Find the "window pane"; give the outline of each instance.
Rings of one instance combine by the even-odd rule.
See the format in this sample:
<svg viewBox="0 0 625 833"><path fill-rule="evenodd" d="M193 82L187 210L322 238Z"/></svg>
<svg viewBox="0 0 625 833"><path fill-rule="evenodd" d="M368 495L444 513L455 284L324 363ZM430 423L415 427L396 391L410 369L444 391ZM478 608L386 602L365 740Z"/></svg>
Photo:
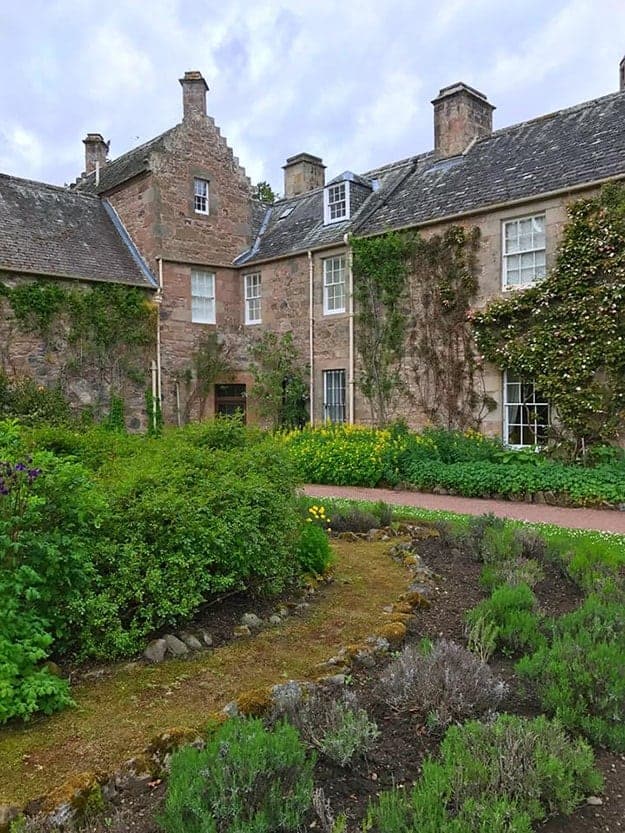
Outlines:
<svg viewBox="0 0 625 833"><path fill-rule="evenodd" d="M327 422L345 422L345 370L333 370L329 371L324 371L324 420Z"/></svg>

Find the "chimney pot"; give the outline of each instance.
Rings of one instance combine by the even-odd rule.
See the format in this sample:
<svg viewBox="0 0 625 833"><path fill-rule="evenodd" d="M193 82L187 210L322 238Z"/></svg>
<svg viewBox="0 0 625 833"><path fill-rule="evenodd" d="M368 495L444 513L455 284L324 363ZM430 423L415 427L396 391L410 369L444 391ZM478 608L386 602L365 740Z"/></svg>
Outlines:
<svg viewBox="0 0 625 833"><path fill-rule="evenodd" d="M90 174L98 168L101 169L106 165L110 142L106 142L101 134L97 133L89 133L83 141L85 148L85 173Z"/></svg>
<svg viewBox="0 0 625 833"><path fill-rule="evenodd" d="M474 140L490 135L492 131L492 114L495 107L489 103L484 94L462 82L440 89L439 96L432 101L434 108L434 134L436 155L443 158L462 154Z"/></svg>
<svg viewBox="0 0 625 833"><path fill-rule="evenodd" d="M179 81L183 89L183 121L195 117L206 117L206 94L209 88L200 71L187 71Z"/></svg>
<svg viewBox="0 0 625 833"><path fill-rule="evenodd" d="M287 198L311 191L325 185L325 166L321 158L308 153L301 153L286 159L286 163L283 167L284 173L284 194Z"/></svg>
<svg viewBox="0 0 625 833"><path fill-rule="evenodd" d="M623 57L619 65L619 88L621 92L625 91L625 57Z"/></svg>

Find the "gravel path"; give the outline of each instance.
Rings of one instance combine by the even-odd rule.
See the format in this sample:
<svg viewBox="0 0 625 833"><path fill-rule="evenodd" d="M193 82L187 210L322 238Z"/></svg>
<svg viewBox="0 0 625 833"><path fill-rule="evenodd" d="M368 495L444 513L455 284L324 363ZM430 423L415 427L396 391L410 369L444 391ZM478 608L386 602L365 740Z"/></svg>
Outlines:
<svg viewBox="0 0 625 833"><path fill-rule="evenodd" d="M493 512L496 516L535 523L547 523L569 528L588 529L614 533L625 534L625 512L610 510L553 507L545 505L438 495L407 491L398 491L383 489L372 489L309 484L304 487L304 492L311 497L328 498L339 498L376 501L381 500L390 504L476 515Z"/></svg>

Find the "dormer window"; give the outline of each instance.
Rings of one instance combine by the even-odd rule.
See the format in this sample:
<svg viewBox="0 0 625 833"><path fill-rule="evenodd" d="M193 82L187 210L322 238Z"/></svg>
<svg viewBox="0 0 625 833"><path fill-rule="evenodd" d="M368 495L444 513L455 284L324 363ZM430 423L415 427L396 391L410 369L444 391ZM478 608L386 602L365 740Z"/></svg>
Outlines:
<svg viewBox="0 0 625 833"><path fill-rule="evenodd" d="M350 213L350 195L348 182L343 182L336 184L327 186L324 191L324 223L327 224L344 220L349 219Z"/></svg>
<svg viewBox="0 0 625 833"><path fill-rule="evenodd" d="M209 213L209 184L208 180L198 178L194 178L194 211L199 214L208 215Z"/></svg>

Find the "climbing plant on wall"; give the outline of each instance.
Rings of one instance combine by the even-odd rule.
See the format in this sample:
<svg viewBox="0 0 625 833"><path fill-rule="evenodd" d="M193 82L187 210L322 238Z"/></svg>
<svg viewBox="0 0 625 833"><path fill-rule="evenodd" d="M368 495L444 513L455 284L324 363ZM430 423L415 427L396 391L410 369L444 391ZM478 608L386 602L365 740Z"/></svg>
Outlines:
<svg viewBox="0 0 625 833"><path fill-rule="evenodd" d="M147 372L147 356L153 349L155 342L156 311L147 294L138 288L114 284L94 284L88 288L73 286L54 281L37 280L12 284L0 282L0 295L10 307L17 327L38 337L50 353L56 353L60 358L60 382L73 378L90 378L120 395L128 381L144 385Z"/></svg>
<svg viewBox="0 0 625 833"><path fill-rule="evenodd" d="M352 250L353 290L356 315L356 346L360 361L359 386L369 403L372 423L382 426L388 422L390 410L401 386L401 368L404 355L409 313L407 280L409 263L413 242L410 236L392 232L375 238L355 238L351 240Z"/></svg>
<svg viewBox="0 0 625 833"><path fill-rule="evenodd" d="M374 238L352 240L357 346L361 369L359 385L370 404L372 419L378 425L386 425L396 399L402 396L413 402L431 423L451 428L476 427L495 403L485 394L481 364L474 347L469 312L478 292L477 263L478 231L452 226L444 234L425 237L418 233L390 233Z"/></svg>
<svg viewBox="0 0 625 833"><path fill-rule="evenodd" d="M250 368L254 381L253 394L259 416L274 429L303 427L308 419L306 405L308 398L307 369L301 362L291 331L281 335L269 331L264 333L250 348L251 363Z"/></svg>
<svg viewBox="0 0 625 833"><path fill-rule="evenodd" d="M485 357L502 368L532 379L557 412L557 420L565 437L571 440L575 449L597 441L609 441L622 434L625 426L625 187L619 184L605 186L599 195L577 201L570 206L555 266L543 281L533 287L493 302L473 319L479 348Z"/></svg>
<svg viewBox="0 0 625 833"><path fill-rule="evenodd" d="M191 365L181 374L186 390L186 400L183 413L184 421L188 422L194 409L197 409L200 418L205 416L205 410L209 395L216 381L225 381L232 375L233 369L228 347L218 336L215 332L210 332L201 337L192 356Z"/></svg>

